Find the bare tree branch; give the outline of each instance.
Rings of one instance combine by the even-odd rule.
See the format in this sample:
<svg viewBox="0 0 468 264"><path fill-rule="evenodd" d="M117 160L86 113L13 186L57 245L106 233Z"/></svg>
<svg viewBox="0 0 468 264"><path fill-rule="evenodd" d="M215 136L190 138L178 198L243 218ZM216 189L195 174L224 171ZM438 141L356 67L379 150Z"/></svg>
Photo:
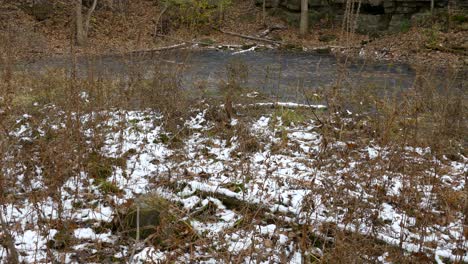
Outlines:
<svg viewBox="0 0 468 264"><path fill-rule="evenodd" d="M95 9L97 5L97 0L94 0L92 5L88 11L86 16L85 25L85 33L88 34L89 26L89 24L91 16Z"/></svg>

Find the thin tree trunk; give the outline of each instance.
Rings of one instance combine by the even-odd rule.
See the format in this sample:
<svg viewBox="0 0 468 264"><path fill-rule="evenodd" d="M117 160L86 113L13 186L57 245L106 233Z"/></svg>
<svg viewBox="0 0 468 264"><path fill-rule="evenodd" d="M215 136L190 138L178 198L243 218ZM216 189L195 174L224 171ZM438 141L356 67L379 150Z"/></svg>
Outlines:
<svg viewBox="0 0 468 264"><path fill-rule="evenodd" d="M85 25L85 30L86 36L88 35L90 19L91 19L91 16L95 9L97 5L97 0L94 0L92 5L88 11L88 12L86 16Z"/></svg>
<svg viewBox="0 0 468 264"><path fill-rule="evenodd" d="M308 0L301 0L301 8L300 27L300 36L301 34L303 36L307 34L308 30Z"/></svg>
<svg viewBox="0 0 468 264"><path fill-rule="evenodd" d="M262 21L263 25L266 25L266 0L263 0L262 11L262 16L263 14Z"/></svg>
<svg viewBox="0 0 468 264"><path fill-rule="evenodd" d="M80 46L84 45L86 41L85 32L83 26L82 6L82 0L76 0L76 9L75 7L76 13L75 19L76 25L76 43L79 47Z"/></svg>
<svg viewBox="0 0 468 264"><path fill-rule="evenodd" d="M224 5L223 1L220 1L219 6L219 26L221 27L224 20L225 14Z"/></svg>
<svg viewBox="0 0 468 264"><path fill-rule="evenodd" d="M82 46L86 44L88 37L89 25L92 13L93 13L97 5L97 0L94 0L92 5L88 11L84 20L83 22L82 5L82 0L76 0L76 9L75 7L76 13L76 42L78 46Z"/></svg>
<svg viewBox="0 0 468 264"><path fill-rule="evenodd" d="M155 38L158 34L158 28L160 21L161 20L163 15L166 11L168 8L168 4L166 4L161 12L160 12L158 17L157 18L156 23L154 29L154 36Z"/></svg>
<svg viewBox="0 0 468 264"><path fill-rule="evenodd" d="M447 16L448 14L447 21L447 27L448 31L450 31L452 24L451 25L452 9L453 11L455 7L456 8L454 5L454 4L453 0L448 0L447 7Z"/></svg>

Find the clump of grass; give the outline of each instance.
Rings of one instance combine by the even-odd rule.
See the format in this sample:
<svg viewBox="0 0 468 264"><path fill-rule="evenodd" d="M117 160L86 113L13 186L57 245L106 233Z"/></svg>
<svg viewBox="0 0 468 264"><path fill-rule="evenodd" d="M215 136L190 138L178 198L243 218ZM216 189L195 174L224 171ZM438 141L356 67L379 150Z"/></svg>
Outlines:
<svg viewBox="0 0 468 264"><path fill-rule="evenodd" d="M236 127L235 136L237 136L237 141L238 139L239 145L238 150L242 153L252 153L256 152L260 150L262 146L260 142L260 139L253 135L247 127L243 124L238 124Z"/></svg>
<svg viewBox="0 0 468 264"><path fill-rule="evenodd" d="M245 185L242 183L238 183L230 182L232 183L228 183L221 186L225 188L226 188L234 192L239 193L244 192L245 190Z"/></svg>
<svg viewBox="0 0 468 264"><path fill-rule="evenodd" d="M273 114L272 118L273 122L274 122L279 119L280 119L283 125L287 127L294 125L297 125L305 121L305 117L301 114L295 110L282 107L278 107Z"/></svg>
<svg viewBox="0 0 468 264"><path fill-rule="evenodd" d="M49 249L62 250L70 248L73 244L75 240L75 239L72 232L73 231L68 228L62 227L54 236L52 239L47 242L47 246Z"/></svg>
<svg viewBox="0 0 468 264"><path fill-rule="evenodd" d="M411 23L409 19L407 19L403 20L400 24L400 29L399 27L400 32L406 33L407 32L411 29Z"/></svg>
<svg viewBox="0 0 468 264"><path fill-rule="evenodd" d="M91 152L88 156L86 161L87 167L88 176L92 178L104 181L111 176L114 170L114 166L118 166L124 168L126 167L126 160L123 158L114 158L106 157L96 152Z"/></svg>
<svg viewBox="0 0 468 264"><path fill-rule="evenodd" d="M122 193L122 191L115 183L102 179L98 179L97 178L96 183L101 191L105 194L118 194Z"/></svg>
<svg viewBox="0 0 468 264"><path fill-rule="evenodd" d="M457 22L455 23L460 24L467 23L468 21L468 15L460 13L461 14L455 14L451 17L452 21Z"/></svg>
<svg viewBox="0 0 468 264"><path fill-rule="evenodd" d="M168 249L175 248L186 243L191 241L196 236L190 225L186 220L182 220L184 215L180 209L169 201L157 195L150 194L141 197L133 203L126 205L126 208L121 208L120 212L114 220L114 227L124 233L125 235L134 239L138 238L144 240L151 241L157 248ZM139 224L137 221L139 218Z"/></svg>

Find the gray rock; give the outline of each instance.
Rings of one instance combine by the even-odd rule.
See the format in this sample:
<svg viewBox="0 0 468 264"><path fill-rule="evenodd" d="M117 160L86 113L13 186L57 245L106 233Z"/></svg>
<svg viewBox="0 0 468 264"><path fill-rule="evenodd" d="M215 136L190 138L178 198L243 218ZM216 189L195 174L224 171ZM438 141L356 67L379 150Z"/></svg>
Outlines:
<svg viewBox="0 0 468 264"><path fill-rule="evenodd" d="M416 7L406 6L399 6L397 7L396 7L393 13L400 14L411 14L415 13L420 9Z"/></svg>
<svg viewBox="0 0 468 264"><path fill-rule="evenodd" d="M355 30L359 33L366 34L379 34L386 30L388 28L390 21L391 17L387 15L369 15L361 14L358 18L357 29Z"/></svg>
<svg viewBox="0 0 468 264"><path fill-rule="evenodd" d="M368 4L370 4L372 6L381 6L386 2L387 2L389 1L379 0L368 0Z"/></svg>
<svg viewBox="0 0 468 264"><path fill-rule="evenodd" d="M426 25L427 22L430 21L431 17L431 13L429 12L425 12L423 13L417 13L412 15L410 21L411 25L414 26L422 26Z"/></svg>
<svg viewBox="0 0 468 264"><path fill-rule="evenodd" d="M35 2L34 3L31 7L27 8L28 13L32 15L36 20L41 21L45 20L53 16L54 10L54 5L52 1L44 0Z"/></svg>
<svg viewBox="0 0 468 264"><path fill-rule="evenodd" d="M421 12L424 12L430 8L431 0L362 0L361 13L358 20L357 32L367 34L379 34L388 29L391 31L399 31L408 29L412 25L419 25L419 20L424 20L426 16L424 13L420 15ZM309 20L311 27L316 22L324 18L328 18L336 22L337 25L341 25L341 20L344 10L343 6L347 0L308 0L309 10ZM277 12L292 26L298 26L300 18L300 13L301 5L300 0L275 0L280 2L281 9L286 11L285 13ZM436 8L442 7L446 10L447 1L436 1ZM455 0L457 6L468 5L468 0ZM266 3L267 7L272 6L273 0L268 0ZM262 5L264 0L256 0L257 5ZM330 14L329 10L334 10Z"/></svg>
<svg viewBox="0 0 468 264"><path fill-rule="evenodd" d="M403 32L409 30L409 29L411 25L410 21L407 15L401 14L393 14L391 18L388 29L388 31L393 32Z"/></svg>

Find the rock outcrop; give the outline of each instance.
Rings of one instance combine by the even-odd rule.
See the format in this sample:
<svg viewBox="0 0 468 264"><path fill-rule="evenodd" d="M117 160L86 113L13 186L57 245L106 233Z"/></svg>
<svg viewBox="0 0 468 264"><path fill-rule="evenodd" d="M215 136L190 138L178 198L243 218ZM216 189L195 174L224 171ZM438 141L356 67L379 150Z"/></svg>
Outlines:
<svg viewBox="0 0 468 264"><path fill-rule="evenodd" d="M429 13L431 6L431 0L362 0L360 4L360 12L357 23L357 30L359 33L372 34L378 34L385 31L397 31L404 30ZM340 24L342 21L347 0L308 0L309 8L309 19L311 27L317 22L324 19L330 20ZM300 13L300 0L265 0L266 7L271 9L273 13L283 17L292 25L298 24ZM468 0L450 0L453 7L459 9L464 9L468 8ZM448 6L448 0L435 0L434 4L434 8L439 10L444 9ZM256 0L258 5L263 5L263 0ZM355 0L355 6L358 6L359 0Z"/></svg>

